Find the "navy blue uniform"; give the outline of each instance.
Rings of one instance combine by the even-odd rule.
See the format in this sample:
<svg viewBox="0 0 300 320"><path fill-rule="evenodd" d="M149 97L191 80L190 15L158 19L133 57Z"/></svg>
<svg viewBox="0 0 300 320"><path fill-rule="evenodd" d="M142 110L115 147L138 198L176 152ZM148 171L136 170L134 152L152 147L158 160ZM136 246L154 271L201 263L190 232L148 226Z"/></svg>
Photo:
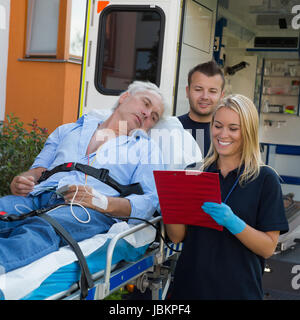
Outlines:
<svg viewBox="0 0 300 320"><path fill-rule="evenodd" d="M192 135L197 142L204 157L205 157L209 149L210 145L210 122L207 123L197 122L191 119L188 114L188 113L178 117L184 128L185 129L190 129Z"/></svg>
<svg viewBox="0 0 300 320"><path fill-rule="evenodd" d="M263 299L263 294L261 280L264 268L264 258L255 254L245 246L225 228L221 232L213 229L196 226L187 226L187 233L184 242L184 248L179 258L175 273L174 288L171 299ZM262 166L258 177L254 181L247 183L243 188L238 184L229 196L227 203L235 214L255 229L265 232L270 231L279 231L283 233L288 231L288 224L285 214L280 183L277 174L270 167ZM225 178L220 174L220 186L223 202L237 178L237 169L230 172ZM207 171L220 173L214 164Z"/></svg>

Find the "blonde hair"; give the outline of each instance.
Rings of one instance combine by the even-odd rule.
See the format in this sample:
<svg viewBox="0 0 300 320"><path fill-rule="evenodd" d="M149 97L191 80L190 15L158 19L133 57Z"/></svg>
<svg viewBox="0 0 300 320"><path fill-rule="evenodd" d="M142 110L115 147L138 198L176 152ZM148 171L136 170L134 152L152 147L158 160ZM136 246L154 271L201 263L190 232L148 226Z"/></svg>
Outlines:
<svg viewBox="0 0 300 320"><path fill-rule="evenodd" d="M234 111L239 115L241 124L242 145L241 160L238 169L239 173L243 165L244 169L239 179L240 185L255 179L259 175L260 167L263 163L261 157L258 132L259 130L259 119L257 110L253 102L248 98L240 94L233 94L224 98L215 109L210 126L210 130L212 128L216 112L221 108L225 107ZM218 159L219 156L212 142L203 164L203 169L207 168Z"/></svg>

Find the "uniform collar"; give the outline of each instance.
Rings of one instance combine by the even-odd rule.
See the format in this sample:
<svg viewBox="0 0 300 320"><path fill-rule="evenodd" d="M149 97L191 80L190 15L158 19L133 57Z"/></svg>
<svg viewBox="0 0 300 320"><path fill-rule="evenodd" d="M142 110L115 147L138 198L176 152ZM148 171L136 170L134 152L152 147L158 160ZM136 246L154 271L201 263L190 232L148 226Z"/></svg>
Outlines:
<svg viewBox="0 0 300 320"><path fill-rule="evenodd" d="M214 163L212 163L208 169L209 172L212 172L221 173L220 169L218 169L216 160ZM229 172L227 176L231 176L232 175L237 176L239 173L240 172L243 172L244 168L244 165L242 165L241 169L239 172L239 168L238 167Z"/></svg>

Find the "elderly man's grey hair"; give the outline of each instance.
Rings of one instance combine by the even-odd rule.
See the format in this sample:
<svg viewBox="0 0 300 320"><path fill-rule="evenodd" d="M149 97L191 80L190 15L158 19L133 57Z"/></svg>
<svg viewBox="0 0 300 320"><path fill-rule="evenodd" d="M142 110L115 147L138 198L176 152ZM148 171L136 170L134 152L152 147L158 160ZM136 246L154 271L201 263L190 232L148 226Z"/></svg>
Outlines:
<svg viewBox="0 0 300 320"><path fill-rule="evenodd" d="M134 95L139 92L143 92L148 91L155 93L161 97L162 103L164 107L164 111L161 118L160 119L166 118L165 117L166 111L168 107L167 106L165 99L160 89L154 84L148 81L135 81L129 85L127 90L124 92L127 92L132 95ZM113 111L118 107L119 103L119 98L113 108ZM124 93L123 91L122 94Z"/></svg>

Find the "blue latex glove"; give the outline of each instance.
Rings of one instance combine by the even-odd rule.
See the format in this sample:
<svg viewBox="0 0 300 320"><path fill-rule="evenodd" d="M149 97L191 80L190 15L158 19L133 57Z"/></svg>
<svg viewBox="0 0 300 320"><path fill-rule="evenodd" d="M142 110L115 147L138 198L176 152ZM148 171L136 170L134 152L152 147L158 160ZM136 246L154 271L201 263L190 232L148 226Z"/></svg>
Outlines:
<svg viewBox="0 0 300 320"><path fill-rule="evenodd" d="M229 206L224 203L219 204L217 203L209 202L205 202L202 207L202 209L214 219L218 224L223 226L229 230L234 235L243 231L246 226L246 223L234 214Z"/></svg>

